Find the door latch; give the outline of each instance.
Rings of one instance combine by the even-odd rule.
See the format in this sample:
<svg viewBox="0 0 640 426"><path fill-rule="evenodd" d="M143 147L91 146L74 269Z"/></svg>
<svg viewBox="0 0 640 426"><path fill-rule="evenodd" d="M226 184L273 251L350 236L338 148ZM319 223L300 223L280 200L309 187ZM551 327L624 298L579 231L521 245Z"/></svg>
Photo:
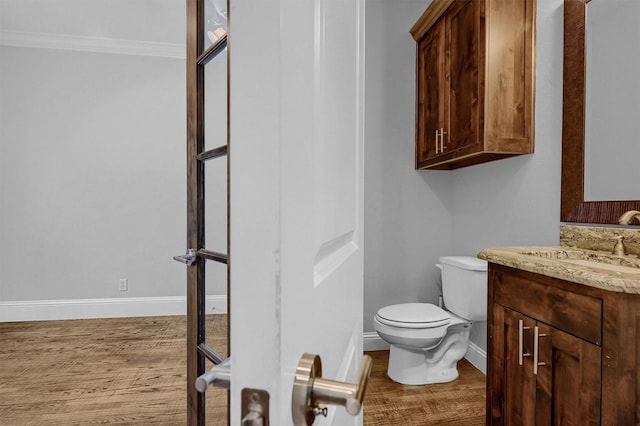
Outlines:
<svg viewBox="0 0 640 426"><path fill-rule="evenodd" d="M243 388L241 394L242 426L269 426L269 394L266 390Z"/></svg>
<svg viewBox="0 0 640 426"><path fill-rule="evenodd" d="M195 262L196 258L195 251L192 249L188 249L185 255L179 255L173 256L173 260L186 264L188 266L190 266Z"/></svg>

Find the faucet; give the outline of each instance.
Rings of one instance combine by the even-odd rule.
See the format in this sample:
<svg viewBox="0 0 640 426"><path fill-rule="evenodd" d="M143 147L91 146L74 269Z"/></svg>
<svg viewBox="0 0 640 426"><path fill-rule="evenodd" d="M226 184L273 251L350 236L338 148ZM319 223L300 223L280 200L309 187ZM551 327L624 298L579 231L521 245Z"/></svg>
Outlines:
<svg viewBox="0 0 640 426"><path fill-rule="evenodd" d="M619 218L619 224L624 225L629 225L630 222L636 217L639 221L640 219L640 211L635 210L631 210L626 212Z"/></svg>
<svg viewBox="0 0 640 426"><path fill-rule="evenodd" d="M626 247L624 243L624 237L622 236L616 236L615 239L617 240L612 251L612 254L619 256L625 256L627 255L627 251Z"/></svg>

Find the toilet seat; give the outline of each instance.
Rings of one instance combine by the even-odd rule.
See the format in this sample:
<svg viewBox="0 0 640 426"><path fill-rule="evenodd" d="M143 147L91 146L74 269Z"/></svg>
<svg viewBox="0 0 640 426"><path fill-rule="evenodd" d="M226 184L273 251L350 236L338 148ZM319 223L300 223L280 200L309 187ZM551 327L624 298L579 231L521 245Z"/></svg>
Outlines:
<svg viewBox="0 0 640 426"><path fill-rule="evenodd" d="M449 313L435 305L426 303L405 303L388 306L380 309L375 318L382 324L394 327L418 329L435 328L448 325L451 321L451 317Z"/></svg>

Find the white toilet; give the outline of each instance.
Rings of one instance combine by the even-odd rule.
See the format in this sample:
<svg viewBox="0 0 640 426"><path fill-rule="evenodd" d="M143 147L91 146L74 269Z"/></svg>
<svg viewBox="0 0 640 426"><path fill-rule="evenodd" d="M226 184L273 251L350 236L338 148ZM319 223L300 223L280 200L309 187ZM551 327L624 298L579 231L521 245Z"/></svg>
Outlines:
<svg viewBox="0 0 640 426"><path fill-rule="evenodd" d="M444 305L450 311L446 311L435 305L426 303L407 303L388 306L380 309L374 318L374 326L381 338L391 344L387 375L398 383L416 385L451 382L458 377L457 362L466 354L470 329L473 321L487 321L487 262L473 257L459 256L448 256L439 258L442 275L442 286Z"/></svg>

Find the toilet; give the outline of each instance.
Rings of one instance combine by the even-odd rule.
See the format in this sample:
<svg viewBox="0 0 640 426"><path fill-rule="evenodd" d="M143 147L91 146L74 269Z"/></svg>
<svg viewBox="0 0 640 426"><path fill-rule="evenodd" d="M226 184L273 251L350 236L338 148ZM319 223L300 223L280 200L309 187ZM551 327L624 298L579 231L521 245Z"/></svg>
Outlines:
<svg viewBox="0 0 640 426"><path fill-rule="evenodd" d="M381 338L390 344L389 363L387 373L390 378L396 382L411 385L419 385L450 382L458 378L457 363L467 352L469 334L473 321L487 321L487 262L473 257L461 256L440 257L438 266L441 270L443 299L446 310L430 303L406 303L387 306L380 309L374 317L374 327Z"/></svg>

